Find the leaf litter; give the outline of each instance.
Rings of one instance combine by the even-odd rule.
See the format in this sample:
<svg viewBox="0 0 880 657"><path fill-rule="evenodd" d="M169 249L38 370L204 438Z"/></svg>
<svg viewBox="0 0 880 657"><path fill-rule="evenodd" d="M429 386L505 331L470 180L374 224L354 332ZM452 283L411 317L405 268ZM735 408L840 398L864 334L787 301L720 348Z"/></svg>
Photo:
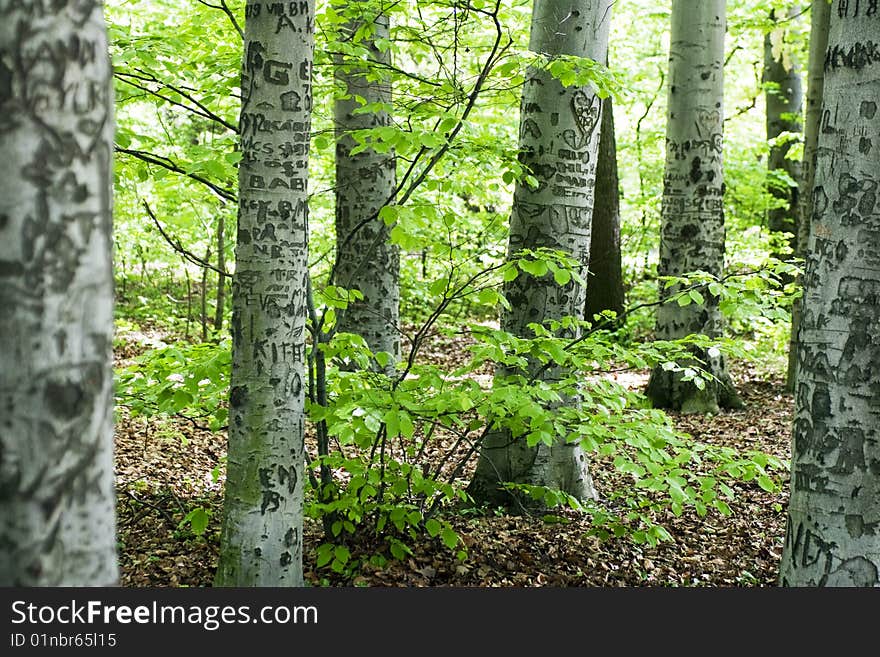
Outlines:
<svg viewBox="0 0 880 657"><path fill-rule="evenodd" d="M386 545L381 536L355 536L345 542L358 566L341 573L316 565L317 547L325 541L320 523L307 518L303 529L303 558L306 581L311 586L460 587L610 587L663 586L746 587L775 586L784 535L788 477L779 493L765 491L755 480L734 484L729 517L711 510L702 518L692 509L660 519L673 539L652 546L621 538L600 539L588 534L589 522L575 511L557 511L547 518L493 512L445 515L467 547L468 557L462 561L437 538L423 537L412 546L412 554L400 560L388 556L381 564L369 559ZM218 554L226 437L175 418L132 418L122 407L117 411L116 436L117 521L122 585L129 587L211 587ZM736 376L747 408L708 416L670 414L677 428L702 442L744 450L760 449L786 461L789 457L793 399L784 389L782 381L743 367ZM615 470L610 461L595 457L591 462L591 473L599 491L631 485L628 476ZM465 352L465 337L438 338L431 354L437 360ZM630 372L627 384L637 387L645 378ZM123 345L120 350L126 357L132 350ZM198 509L198 523L191 516Z"/></svg>

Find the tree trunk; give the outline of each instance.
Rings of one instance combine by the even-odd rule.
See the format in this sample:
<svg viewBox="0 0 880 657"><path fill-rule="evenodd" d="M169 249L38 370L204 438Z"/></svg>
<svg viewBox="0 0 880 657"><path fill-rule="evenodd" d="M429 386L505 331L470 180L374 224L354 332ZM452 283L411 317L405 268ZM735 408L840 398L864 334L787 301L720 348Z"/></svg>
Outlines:
<svg viewBox="0 0 880 657"><path fill-rule="evenodd" d="M218 270L216 288L216 299L214 323L214 327L215 335L219 336L223 328L226 293L226 276L220 272L226 271L225 248L225 216L221 210L218 219L216 237L217 259L216 261Z"/></svg>
<svg viewBox="0 0 880 657"><path fill-rule="evenodd" d="M596 160L600 138L601 100L589 87L564 87L544 70L530 70L523 90L520 121L520 159L539 181L537 189L518 181L515 190L510 225L509 258L524 248L545 247L565 251L577 259L584 277L589 263L591 220L594 203ZM557 443L529 448L524 438L501 431L486 436L469 490L474 499L492 503L510 503L510 495L498 487L500 482L524 483L560 489L582 500L596 498L585 453L578 444ZM529 48L549 56L570 55L589 57L598 62L606 62L611 0L535 0ZM573 281L562 287L549 275L537 278L524 274L504 286L511 309L502 314L501 328L521 338L533 335L527 324L570 316L582 318L585 305L585 289ZM561 376L558 368L543 375L549 379Z"/></svg>
<svg viewBox="0 0 880 657"><path fill-rule="evenodd" d="M393 198L396 182L396 160L393 152L380 153L370 148L352 156L351 151L356 144L349 132L391 125L387 111L355 113L364 104L391 103L391 82L370 78L377 73L352 63L350 58L336 57L335 77L346 95L335 101L334 112L336 136L336 222L337 244L335 283L347 289L357 289L364 295L363 300L353 302L338 315L337 326L340 331L355 333L363 337L373 352L386 351L396 362L400 356L399 307L399 247L390 241L390 228L378 216L379 210ZM369 51L372 62L389 63L389 54L376 49L375 41L389 37L389 17L379 15L373 21L374 33L356 44ZM354 19L343 26L342 33L352 38L363 22ZM355 5L367 5L368 0L350 0Z"/></svg>
<svg viewBox="0 0 880 657"><path fill-rule="evenodd" d="M113 92L104 21L100 3L4 3L0 7L0 146L4 171L0 179L0 475L0 586L108 586L117 584L113 442L112 332L113 328L112 207Z"/></svg>
<svg viewBox="0 0 880 657"><path fill-rule="evenodd" d="M672 0L666 152L658 275L679 276L698 270L721 277L724 265L725 234L723 208L723 75L725 16L725 0ZM740 407L742 403L736 393L722 356L695 351L694 356L714 378L701 390L678 373L657 368L652 372L646 393L656 407L670 408L687 413L718 412L719 407ZM663 340L673 340L695 333L717 338L722 332L722 321L717 298L706 292L704 304L681 306L675 302L663 303L657 311L656 338ZM666 299L680 291L680 286L665 287L661 282L660 299Z"/></svg>
<svg viewBox="0 0 880 657"><path fill-rule="evenodd" d="M591 322L594 315L609 309L619 316L624 310L625 300L621 259L619 177L618 172L612 98L603 99L600 142L596 170L595 196L596 200L592 218L592 231L589 261L589 273L586 295L585 318Z"/></svg>
<svg viewBox="0 0 880 657"><path fill-rule="evenodd" d="M880 101L880 69L870 53L880 39L880 17L874 3L837 2L831 17L825 68L821 126L815 168L814 203L805 277L804 312L801 326L792 455L791 494L779 582L786 586L880 586L880 341L880 224L876 194L880 179L880 144L877 137L878 105Z"/></svg>
<svg viewBox="0 0 880 657"><path fill-rule="evenodd" d="M801 129L801 120L803 93L800 73L794 61L789 61L785 52L775 53L772 34L768 32L764 39L764 65L763 80L765 85L766 113L766 131L768 141L776 139L785 133L799 133ZM785 204L781 207L773 208L768 211L768 229L773 232L790 234L789 244L794 252L796 248L796 219L799 191L796 185L800 178L800 161L786 157L793 143L782 138L783 143L771 144L768 159L769 172L784 171L796 184L783 188L777 184L771 184L770 193ZM786 259L782 253L776 253L777 258ZM771 20L775 20L775 12L771 11Z"/></svg>
<svg viewBox="0 0 880 657"><path fill-rule="evenodd" d="M828 41L828 31L831 9L828 0L813 0L811 7L812 12L808 69L808 88L807 92L804 137L804 147L801 171L797 232L796 255L802 259L805 255L809 238L813 204L813 190L823 91L825 53ZM798 336L802 313L802 297L795 299L792 309L792 321L786 387L789 392L794 392L797 366Z"/></svg>
<svg viewBox="0 0 880 657"><path fill-rule="evenodd" d="M207 309L207 288L208 274L209 270L207 266L203 266L202 271L200 294L200 311L201 339L202 343L207 342L208 330L207 326L208 322ZM204 258L204 262L210 262L211 254L211 249L209 245L206 250ZM188 283L189 281L189 275L185 268ZM186 262L184 262L184 269L186 266Z"/></svg>
<svg viewBox="0 0 880 657"><path fill-rule="evenodd" d="M243 157L239 170L240 201L236 247L236 269L233 283L232 358L227 475L219 561L215 584L219 586L303 586L302 551L304 440L304 370L308 229L307 183L315 4L310 0L294 3L266 3L250 0L246 3L240 132Z"/></svg>

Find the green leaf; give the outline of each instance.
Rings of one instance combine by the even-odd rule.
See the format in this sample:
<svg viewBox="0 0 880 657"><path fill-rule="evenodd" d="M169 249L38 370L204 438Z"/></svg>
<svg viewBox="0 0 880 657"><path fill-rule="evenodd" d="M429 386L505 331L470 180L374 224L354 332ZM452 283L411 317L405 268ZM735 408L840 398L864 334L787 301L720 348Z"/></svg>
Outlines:
<svg viewBox="0 0 880 657"><path fill-rule="evenodd" d="M775 492L776 487L771 479L766 475L759 475L757 479L758 485L764 490L768 492Z"/></svg>
<svg viewBox="0 0 880 657"><path fill-rule="evenodd" d="M335 547L333 555L334 560L343 564L348 563L350 556L350 552L347 547L339 545Z"/></svg>
<svg viewBox="0 0 880 657"><path fill-rule="evenodd" d="M556 269L553 274L555 282L559 285L562 286L566 285L572 278L571 274L568 270L562 269Z"/></svg>
<svg viewBox="0 0 880 657"><path fill-rule="evenodd" d="M392 409L384 414L383 420L386 426L386 434L389 439L394 438L399 435L400 431L399 432L398 409Z"/></svg>
<svg viewBox="0 0 880 657"><path fill-rule="evenodd" d="M407 438L412 438L415 431L415 427L409 414L404 411L400 411L398 415L399 427L399 434Z"/></svg>
<svg viewBox="0 0 880 657"><path fill-rule="evenodd" d="M405 559L407 553L409 552L405 545L398 541L393 541L390 546L390 550L393 557L399 560Z"/></svg>
<svg viewBox="0 0 880 657"><path fill-rule="evenodd" d="M181 523L182 525L188 522L190 525L192 531L196 536L200 536L205 533L210 517L210 511L209 511L202 507L197 507L189 512Z"/></svg>
<svg viewBox="0 0 880 657"><path fill-rule="evenodd" d="M397 224L392 229L390 235L391 241L405 249L415 249L420 247L420 243L419 239L408 232L399 224Z"/></svg>
<svg viewBox="0 0 880 657"><path fill-rule="evenodd" d="M443 542L449 549L453 549L457 545L459 538L456 532L452 528L447 526L442 529L441 534L441 538Z"/></svg>
<svg viewBox="0 0 880 657"><path fill-rule="evenodd" d="M442 136L435 133L424 133L420 136L419 141L427 148L434 148L444 143L444 140Z"/></svg>
<svg viewBox="0 0 880 657"><path fill-rule="evenodd" d="M442 528L440 522L433 518L426 521L425 526L427 532L432 538L437 536L440 532Z"/></svg>
<svg viewBox="0 0 880 657"><path fill-rule="evenodd" d="M442 120L439 126L438 130L442 133L446 133L453 129L458 123L458 119L453 117L447 117Z"/></svg>
<svg viewBox="0 0 880 657"><path fill-rule="evenodd" d="M208 160L202 163L205 170L212 176L218 178L225 178L227 174L227 169L225 164L216 160Z"/></svg>
<svg viewBox="0 0 880 657"><path fill-rule="evenodd" d="M396 206L386 205L379 209L378 217L388 226L392 225L397 221L398 215L398 207Z"/></svg>
<svg viewBox="0 0 880 657"><path fill-rule="evenodd" d="M449 283L448 279L442 278L432 282L429 287L429 291L431 295L436 296L440 296L444 294L448 287Z"/></svg>
<svg viewBox="0 0 880 657"><path fill-rule="evenodd" d="M680 504L684 502L686 498L686 494L679 484L675 481L670 480L668 483L669 485L669 492L670 496L674 502Z"/></svg>
<svg viewBox="0 0 880 657"><path fill-rule="evenodd" d="M334 556L334 545L327 543L318 547L317 551L316 564L318 568L325 566L333 560Z"/></svg>
<svg viewBox="0 0 880 657"><path fill-rule="evenodd" d="M525 272L531 274L532 276L539 277L544 276L549 270L547 263L541 260L520 260L519 263L520 268Z"/></svg>
<svg viewBox="0 0 880 657"><path fill-rule="evenodd" d="M496 290L489 288L481 290L477 293L477 301L481 304L489 306L493 306L499 303L499 294Z"/></svg>

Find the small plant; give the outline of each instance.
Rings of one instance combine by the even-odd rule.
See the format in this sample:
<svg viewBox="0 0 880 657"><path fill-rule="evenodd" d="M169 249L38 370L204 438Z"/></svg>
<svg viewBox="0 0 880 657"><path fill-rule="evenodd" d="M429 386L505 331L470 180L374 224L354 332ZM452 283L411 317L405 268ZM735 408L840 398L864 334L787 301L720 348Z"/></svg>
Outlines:
<svg viewBox="0 0 880 657"><path fill-rule="evenodd" d="M197 506L189 511L177 527L182 530L188 526L190 530L195 536L200 537L204 535L206 531L213 512L209 509L201 506Z"/></svg>

